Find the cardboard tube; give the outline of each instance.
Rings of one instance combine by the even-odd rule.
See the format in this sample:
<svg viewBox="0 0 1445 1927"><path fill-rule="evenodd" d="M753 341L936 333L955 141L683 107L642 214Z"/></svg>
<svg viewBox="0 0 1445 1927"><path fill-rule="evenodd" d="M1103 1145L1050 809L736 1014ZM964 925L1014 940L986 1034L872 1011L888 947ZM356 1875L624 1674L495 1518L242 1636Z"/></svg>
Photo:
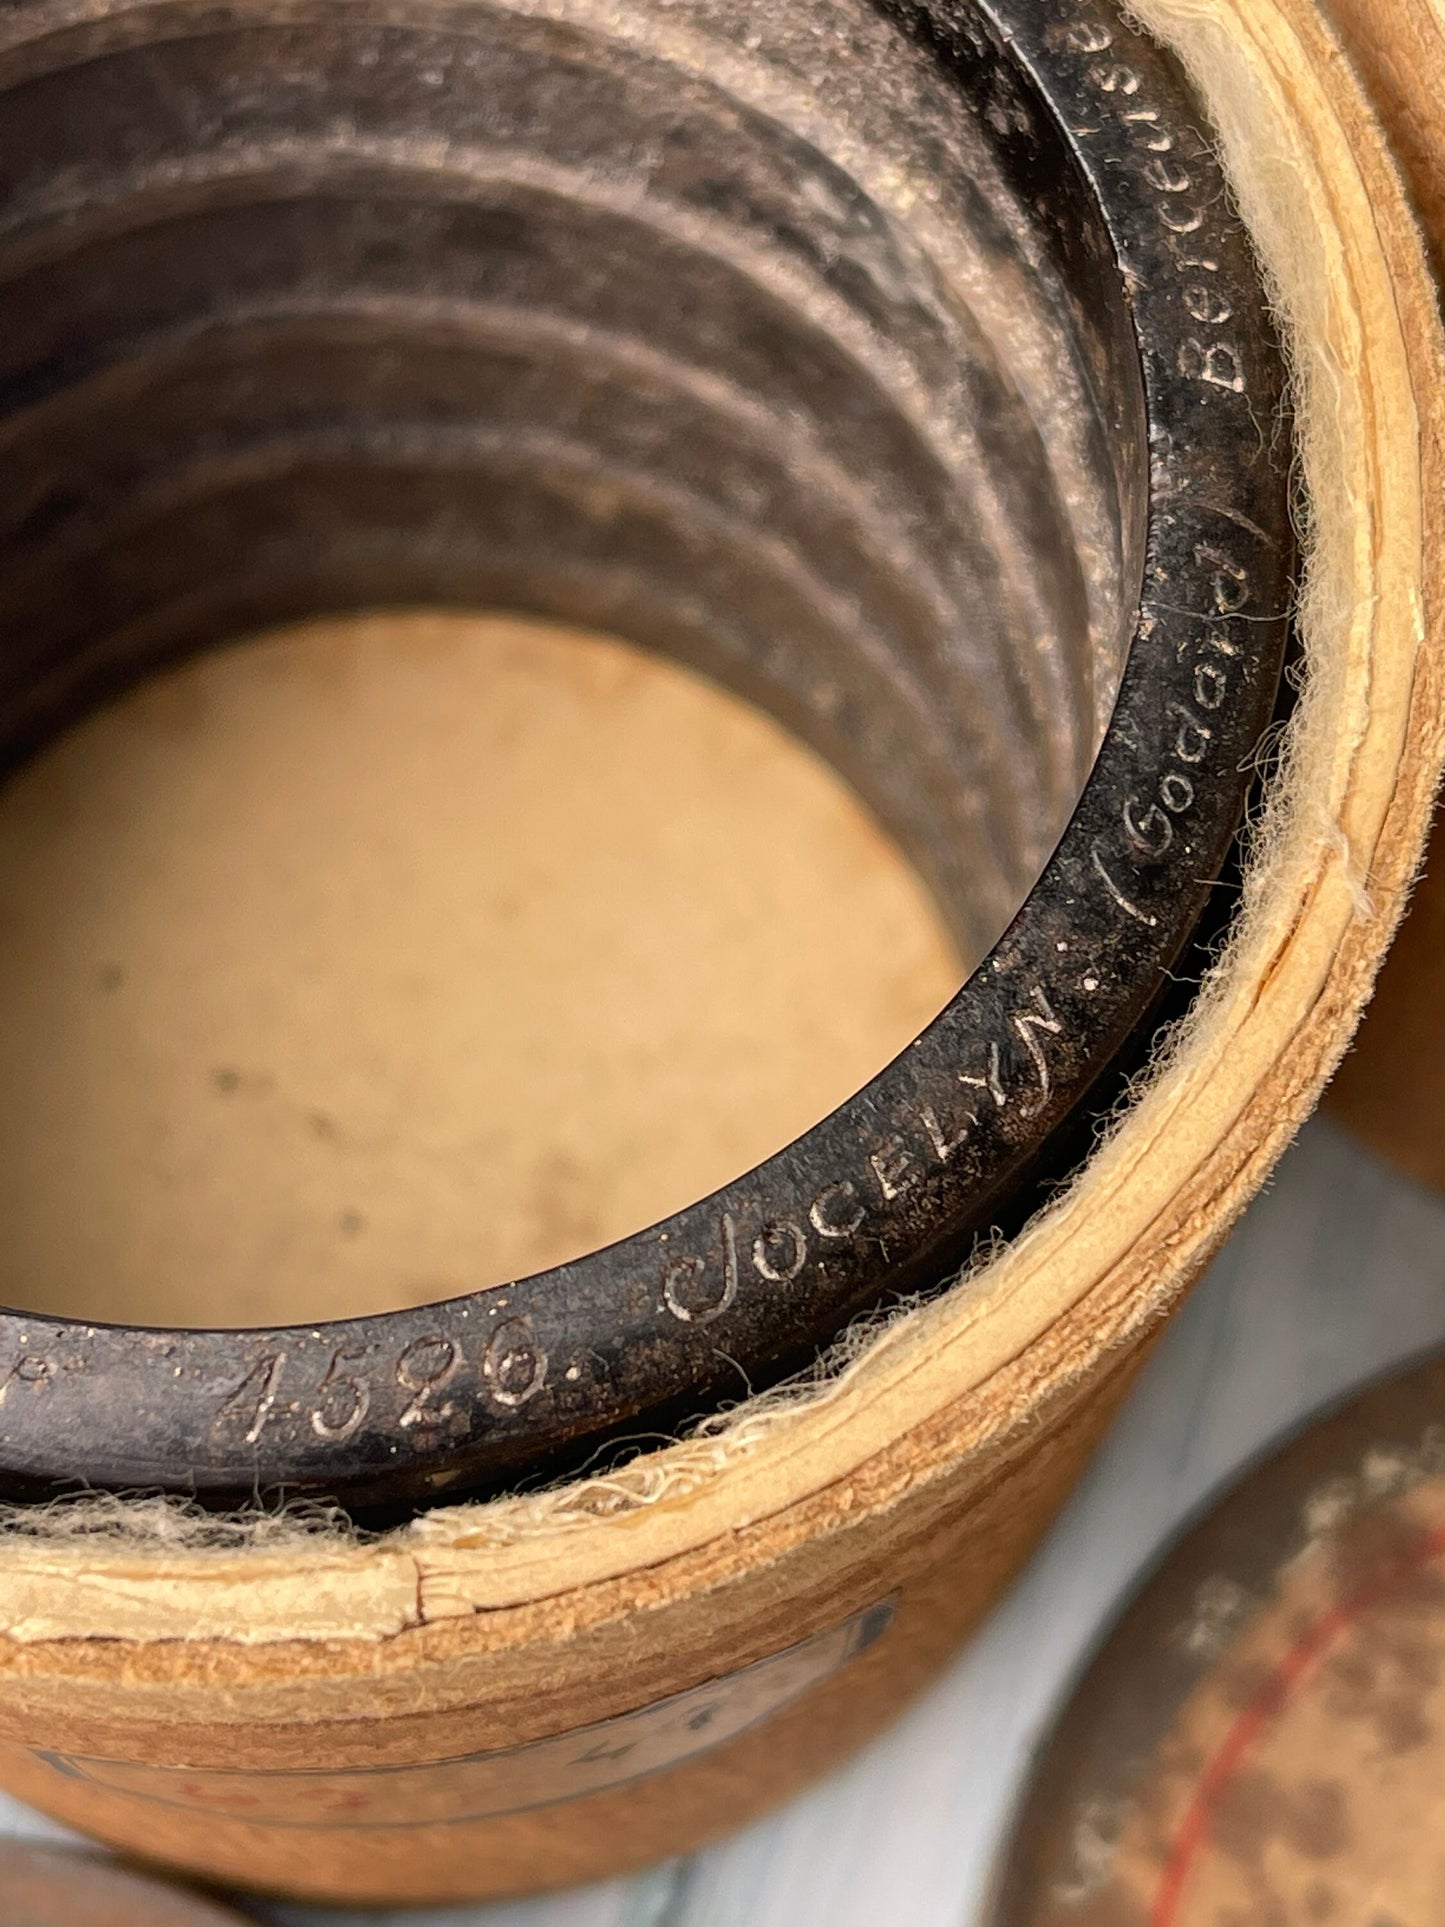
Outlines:
<svg viewBox="0 0 1445 1927"><path fill-rule="evenodd" d="M1330 1110L1409 1175L1438 1189L1445 1189L1445 1134L1440 1125L1445 1067L1445 825L1437 820L1405 921L1385 965L1366 1019L1327 1096ZM1330 0L1331 15L1379 110L1421 219L1437 277L1445 266L1445 136L1440 107L1445 80L1445 18L1433 0Z"/></svg>
<svg viewBox="0 0 1445 1927"><path fill-rule="evenodd" d="M47 1811L139 1853L222 1878L329 1899L414 1901L525 1890L608 1874L693 1845L762 1811L871 1734L928 1678L1017 1568L1054 1512L1150 1342L1308 1111L1347 1043L1414 873L1441 758L1441 343L1429 270L1385 140L1332 35L1306 0L1151 0L1138 10L1193 68L1292 337L1301 379L1302 469L1314 520L1303 697L1253 860L1239 929L1171 1050L1069 1192L963 1288L896 1319L826 1388L745 1407L722 1432L642 1456L614 1475L539 1494L441 1512L379 1540L188 1526L162 1510L120 1506L84 1533L17 1531L0 1544L0 1780ZM526 1810L507 1810L507 1785L526 1789Z"/></svg>

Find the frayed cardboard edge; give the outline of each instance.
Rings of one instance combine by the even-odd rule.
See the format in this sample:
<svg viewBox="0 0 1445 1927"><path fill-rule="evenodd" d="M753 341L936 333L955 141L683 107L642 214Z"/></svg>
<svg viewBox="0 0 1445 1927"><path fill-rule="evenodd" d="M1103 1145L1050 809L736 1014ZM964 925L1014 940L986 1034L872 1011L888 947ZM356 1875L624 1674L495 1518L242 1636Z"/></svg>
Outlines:
<svg viewBox="0 0 1445 1927"><path fill-rule="evenodd" d="M453 1555L477 1558L678 1507L834 1408L857 1407L885 1366L929 1348L967 1311L976 1316L1060 1224L1106 1164L1137 1159L1137 1147L1241 990L1288 938L1274 927L1325 871L1344 883L1358 924L1370 924L1375 962L1405 898L1397 879L1379 901L1368 848L1355 848L1346 820L1344 788L1353 763L1339 740L1339 687L1347 677L1360 569L1351 552L1361 520L1351 494L1360 434L1358 395L1341 376L1324 245L1310 227L1310 189L1293 181L1292 136L1230 32L1229 8L1207 0L1147 0L1136 9L1144 24L1182 54L1210 108L1239 204L1258 246L1295 376L1296 440L1309 503L1299 627L1308 669L1254 840L1236 925L1198 996L1077 1179L1012 1244L972 1265L946 1296L859 1321L815 1373L767 1391L700 1425L689 1437L607 1472L529 1494L441 1509L384 1535L361 1534L339 1514L306 1507L218 1518L175 1500L94 1495L0 1517L0 1582L17 1610L3 1614L15 1639L65 1636L64 1612L27 1613L28 1581L68 1582L116 1600L117 1564L138 1588L137 1610L155 1612L154 1580L214 1578L224 1591L289 1567L292 1588L313 1588L322 1569L356 1589L356 1609L325 1618L336 1602L317 1602L330 1637L375 1636L428 1618L426 1574ZM1346 1045L1350 1024L1341 1016L1306 1080L1315 1089ZM306 1638L317 1613L296 1611L283 1627L270 1611L256 1638ZM482 1584L449 1603L442 1585L434 1615L507 1603ZM361 1581L362 1567L394 1569L384 1606ZM185 1636L170 1614L162 1613L134 1637ZM1263 1173L1242 1178L1215 1234ZM1299 1119L1291 1115L1274 1131L1264 1165ZM1161 1283L1161 1301L1175 1297L1186 1280L1177 1273ZM224 1637L251 1638L243 1610ZM112 1613L106 1629L125 1637L127 1615ZM1416 647L1425 642L1424 615L1416 606ZM1360 983L1348 998L1357 1007L1368 985Z"/></svg>

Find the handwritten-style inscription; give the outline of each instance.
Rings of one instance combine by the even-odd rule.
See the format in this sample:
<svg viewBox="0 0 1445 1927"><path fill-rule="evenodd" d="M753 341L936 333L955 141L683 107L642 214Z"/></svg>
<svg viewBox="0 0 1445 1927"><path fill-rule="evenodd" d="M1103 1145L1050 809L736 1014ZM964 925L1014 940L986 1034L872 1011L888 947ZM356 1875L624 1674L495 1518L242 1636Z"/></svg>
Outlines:
<svg viewBox="0 0 1445 1927"><path fill-rule="evenodd" d="M546 1384L549 1364L548 1354L536 1338L531 1320L523 1314L503 1318L492 1331L482 1352L481 1371L483 1384L494 1403L515 1410L544 1390Z"/></svg>
<svg viewBox="0 0 1445 1927"><path fill-rule="evenodd" d="M356 1435L381 1398L402 1399L395 1421L403 1433L422 1434L462 1418L469 1398L462 1395L467 1362L462 1344L444 1332L430 1332L413 1339L393 1358L371 1362L363 1352L340 1347L331 1351L324 1370L308 1391L294 1382L302 1375L296 1360L285 1349L263 1353L221 1401L212 1429L235 1428L247 1445L256 1445L270 1424L287 1415L327 1446L340 1446ZM495 1406L514 1409L536 1395L545 1386L548 1361L527 1317L513 1314L493 1326L476 1364L480 1392ZM281 1401L289 1377L291 1397Z"/></svg>
<svg viewBox="0 0 1445 1927"><path fill-rule="evenodd" d="M851 1180L840 1180L824 1187L814 1198L808 1207L808 1220L813 1229L823 1239L848 1239L857 1231L865 1216L864 1208L858 1200L857 1188Z"/></svg>
<svg viewBox="0 0 1445 1927"><path fill-rule="evenodd" d="M730 1213L723 1213L720 1229L720 1262L712 1264L696 1254L682 1255L668 1260L663 1273L663 1305L683 1323L708 1323L726 1311L736 1299L739 1279L736 1223Z"/></svg>
<svg viewBox="0 0 1445 1927"><path fill-rule="evenodd" d="M722 1316L736 1301L743 1263L767 1284L786 1289L811 1262L826 1262L830 1248L866 1234L871 1213L904 1197L956 1157L978 1126L981 1111L997 1116L1013 1110L1023 1119L1032 1118L1049 1103L1055 1084L1049 1053L1066 1028L1042 985L1035 983L1010 1015L1009 1026L1017 1047L1016 1059L1008 1064L997 1040L984 1046L978 1066L954 1073L960 1091L971 1094L957 1106L939 1098L919 1105L914 1115L865 1151L861 1173L834 1179L820 1188L797 1216L775 1216L743 1234L732 1211L722 1216L716 1249L707 1257L694 1252L663 1257L660 1274L662 1307L684 1324L707 1324Z"/></svg>
<svg viewBox="0 0 1445 1927"><path fill-rule="evenodd" d="M217 1427L230 1422L245 1426L241 1436L246 1444L253 1445L258 1442L274 1407L287 1358L286 1351L276 1351L262 1356L248 1371L240 1382L222 1403L215 1420Z"/></svg>
<svg viewBox="0 0 1445 1927"><path fill-rule="evenodd" d="M363 1360L342 1350L337 1350L319 1387L310 1418L313 1433L328 1443L339 1444L354 1436L368 1414L371 1404L371 1389L367 1379L356 1372Z"/></svg>
<svg viewBox="0 0 1445 1927"><path fill-rule="evenodd" d="M451 1417L454 1409L452 1402L441 1398L442 1390L456 1374L461 1364L461 1350L453 1340L443 1334L424 1334L411 1342L398 1358L395 1368L396 1382L412 1396L397 1421L404 1430L435 1427Z"/></svg>
<svg viewBox="0 0 1445 1927"><path fill-rule="evenodd" d="M1013 1025L1033 1065L1039 1081L1039 1092L1025 1109L1024 1116L1032 1116L1045 1106L1051 1093L1052 1081L1048 1060L1043 1047L1042 1038L1059 1036L1063 1027L1054 1013L1042 988L1036 985L1031 993L1034 1008L1017 1011L1013 1018Z"/></svg>
<svg viewBox="0 0 1445 1927"><path fill-rule="evenodd" d="M802 1269L808 1257L808 1239L800 1226L790 1220L780 1219L768 1223L753 1241L752 1254L753 1267L767 1283L788 1284Z"/></svg>

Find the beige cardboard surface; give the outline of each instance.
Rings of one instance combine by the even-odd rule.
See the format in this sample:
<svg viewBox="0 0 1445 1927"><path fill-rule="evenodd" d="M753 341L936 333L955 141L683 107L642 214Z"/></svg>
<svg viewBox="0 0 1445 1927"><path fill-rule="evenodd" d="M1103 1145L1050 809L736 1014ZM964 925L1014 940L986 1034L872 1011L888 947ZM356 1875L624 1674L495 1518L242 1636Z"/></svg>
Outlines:
<svg viewBox="0 0 1445 1927"><path fill-rule="evenodd" d="M1445 1190L1445 1136L1440 1127L1442 1082L1445 1078L1445 1000L1441 994L1445 925L1445 825L1439 815L1410 913L1387 960L1375 998L1358 1037L1330 1091L1328 1100L1338 1115L1416 1179ZM1330 0L1329 10L1382 115L1424 226L1438 278L1445 264L1445 130L1440 105L1445 88L1445 12L1436 0Z"/></svg>
<svg viewBox="0 0 1445 1927"><path fill-rule="evenodd" d="M962 974L922 887L840 778L771 720L690 672L612 640L502 617L422 612L338 619L222 651L161 676L73 730L0 790L0 1288L9 1302L91 1318L182 1324L268 1323L351 1315L455 1295L558 1263L663 1217L771 1154L864 1084L945 1003Z"/></svg>

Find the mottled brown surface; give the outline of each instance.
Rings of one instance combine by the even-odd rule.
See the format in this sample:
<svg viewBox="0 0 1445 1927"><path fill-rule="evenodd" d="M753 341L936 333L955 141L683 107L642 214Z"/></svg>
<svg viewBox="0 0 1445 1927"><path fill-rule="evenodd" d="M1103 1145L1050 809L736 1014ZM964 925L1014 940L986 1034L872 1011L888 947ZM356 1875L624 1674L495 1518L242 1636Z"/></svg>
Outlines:
<svg viewBox="0 0 1445 1927"><path fill-rule="evenodd" d="M1432 1927L1445 1885L1445 1479L1434 1478L1407 1498L1357 1520L1338 1542L1324 1541L1284 1570L1279 1596L1253 1619L1180 1711L1159 1751L1136 1817L1119 1844L1115 1882L1080 1919L1108 1927L1136 1917L1154 1927L1290 1927L1310 1921ZM1201 1836L1188 1848L1191 1812L1206 1815Z"/></svg>

